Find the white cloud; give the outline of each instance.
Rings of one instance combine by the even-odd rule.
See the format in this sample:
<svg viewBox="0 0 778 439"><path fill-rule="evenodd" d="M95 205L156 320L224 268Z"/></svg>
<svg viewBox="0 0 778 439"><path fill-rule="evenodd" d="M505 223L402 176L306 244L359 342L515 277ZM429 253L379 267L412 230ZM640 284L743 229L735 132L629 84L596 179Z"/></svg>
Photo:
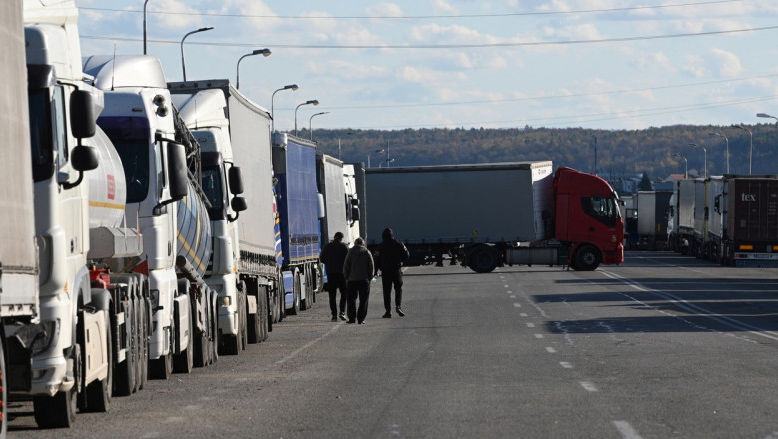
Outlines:
<svg viewBox="0 0 778 439"><path fill-rule="evenodd" d="M638 65L641 69L658 70L669 73L677 71L677 68L673 64L665 53L661 52L656 52L643 56L638 59Z"/></svg>
<svg viewBox="0 0 778 439"><path fill-rule="evenodd" d="M734 77L739 75L744 71L739 57L735 54L718 48L715 48L710 51L710 57L715 66L710 66L716 69L716 65L720 76L729 77Z"/></svg>
<svg viewBox="0 0 778 439"><path fill-rule="evenodd" d="M446 13L453 14L458 13L458 10L453 6L444 0L430 0L430 2L436 12L441 13Z"/></svg>
<svg viewBox="0 0 778 439"><path fill-rule="evenodd" d="M165 27L178 29L197 26L201 24L201 17L196 15L170 14L155 14L154 19L159 22ZM186 5L184 2L176 0L158 0L155 4L155 8L166 11L190 13L195 13L199 11Z"/></svg>
<svg viewBox="0 0 778 439"><path fill-rule="evenodd" d="M366 11L368 15L372 15L384 17L399 17L404 15L402 8L398 4L394 3L379 3L379 4L369 7Z"/></svg>

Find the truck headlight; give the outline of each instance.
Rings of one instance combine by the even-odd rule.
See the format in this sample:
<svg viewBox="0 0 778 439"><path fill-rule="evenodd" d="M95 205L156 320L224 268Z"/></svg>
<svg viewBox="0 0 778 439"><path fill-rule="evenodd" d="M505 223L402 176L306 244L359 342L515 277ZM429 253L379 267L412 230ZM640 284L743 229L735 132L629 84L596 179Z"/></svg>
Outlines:
<svg viewBox="0 0 778 439"><path fill-rule="evenodd" d="M225 306L227 307L231 305L231 298L228 296L222 296L220 297L219 298L219 305L221 306Z"/></svg>
<svg viewBox="0 0 778 439"><path fill-rule="evenodd" d="M31 346L31 353L33 356L39 354L48 350L55 339L59 336L60 320L42 322L40 325L42 329L33 340Z"/></svg>

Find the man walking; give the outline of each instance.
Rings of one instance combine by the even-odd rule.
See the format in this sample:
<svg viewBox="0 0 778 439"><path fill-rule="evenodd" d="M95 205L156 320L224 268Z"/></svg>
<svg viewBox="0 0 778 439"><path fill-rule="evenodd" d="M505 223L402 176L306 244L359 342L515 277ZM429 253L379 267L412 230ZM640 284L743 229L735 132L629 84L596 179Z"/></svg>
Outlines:
<svg viewBox="0 0 778 439"><path fill-rule="evenodd" d="M348 283L348 292L347 311L348 319L347 323L355 323L355 317L359 324L363 324L367 313L370 284L374 271L374 262L369 250L365 247L364 242L360 237L354 240L354 245L348 252L344 262L343 270L343 274ZM359 307L357 311L356 307L356 302L357 296L359 299Z"/></svg>
<svg viewBox="0 0 778 439"><path fill-rule="evenodd" d="M393 285L395 290L395 309L397 314L401 317L405 315L401 308L402 294L402 263L408 260L410 255L404 244L394 239L393 231L389 228L385 228L382 234L382 242L378 245L376 253L376 268L381 270L385 313L382 318L391 318L391 291Z"/></svg>
<svg viewBox="0 0 778 439"><path fill-rule="evenodd" d="M337 321L339 316L341 320L346 320L345 313L347 294L346 284L343 272L344 261L348 252L348 246L342 240L344 235L340 232L336 232L332 241L323 248L320 257L320 261L324 263L327 276L327 290L329 294L329 300L332 316L332 321ZM336 299L338 289L340 291L339 314Z"/></svg>

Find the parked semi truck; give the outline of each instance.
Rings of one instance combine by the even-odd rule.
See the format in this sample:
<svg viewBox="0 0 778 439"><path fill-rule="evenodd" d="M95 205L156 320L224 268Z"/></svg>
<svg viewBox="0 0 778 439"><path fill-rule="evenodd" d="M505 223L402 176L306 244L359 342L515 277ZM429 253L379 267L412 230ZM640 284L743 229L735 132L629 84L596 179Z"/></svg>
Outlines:
<svg viewBox="0 0 778 439"><path fill-rule="evenodd" d="M103 94L83 81L77 25L77 10L73 1L50 3L24 1L24 12L32 178L34 183L35 232L39 251L39 287L40 322L44 330L34 341L29 375L8 384L13 397L32 397L36 422L43 427L66 427L73 423L76 411L106 411L113 393L128 394L142 386L146 368L136 366L145 353L145 331L149 324L144 315L149 311L147 282L143 275L108 268L122 259L140 254L142 244L138 231L125 226L124 209L126 190L123 171L110 141L95 125L95 117L102 110Z"/></svg>
<svg viewBox="0 0 778 439"><path fill-rule="evenodd" d="M287 133L273 133L273 163L274 175L277 180L276 191L277 203L279 212L283 259L283 274L285 289L285 307L288 314L296 314L298 310L310 308L314 304L316 292L323 286L323 275L318 259L321 247L320 232L320 221L324 216L324 209L317 191L316 176L316 144Z"/></svg>
<svg viewBox="0 0 778 439"><path fill-rule="evenodd" d="M247 325L247 342L254 343L265 341L273 323L280 320L282 311L283 287L280 269L277 259L274 231L275 213L275 201L273 193L272 153L270 143L270 116L267 110L255 104L245 97L226 80L206 80L172 83L168 84L181 116L202 147L203 169L203 186L211 204L209 214L214 235L214 257L206 276L206 282L220 293L219 330L228 352L237 353L235 339L240 336L236 304L243 300Z"/></svg>
<svg viewBox="0 0 778 439"><path fill-rule="evenodd" d="M347 230L345 235L348 242L352 242L358 237L366 238L366 231L364 228L364 215L366 211L364 206L365 200L365 189L364 168L361 163L343 164L343 182L345 190L346 202Z"/></svg>
<svg viewBox="0 0 778 439"><path fill-rule="evenodd" d="M672 191L639 191L637 195L637 208L638 238L637 247L644 249L654 250L666 248L668 240L668 210L670 206L670 198L672 195Z"/></svg>
<svg viewBox="0 0 778 439"><path fill-rule="evenodd" d="M155 378L168 378L172 371L189 372L194 365L205 365L215 360L217 355L216 295L204 281L203 277L211 257L211 234L207 211L209 205L199 185L202 167L199 145L178 116L171 99L159 60L150 56L91 56L84 59L84 71L93 78L94 85L105 92L105 107L97 122L111 139L120 157L127 186L126 223L142 232L143 252L140 256L123 261L125 267L148 276L152 316L152 329L148 346L149 372Z"/></svg>
<svg viewBox="0 0 778 439"><path fill-rule="evenodd" d="M349 220L352 215L352 198L346 196L346 185L350 178L344 174L344 166L343 162L329 155L318 153L316 158L317 174L317 188L323 198L324 216L321 221L321 234L320 241L323 245L332 240L337 232L343 233L344 237L343 242L349 244L353 242Z"/></svg>
<svg viewBox="0 0 778 439"><path fill-rule="evenodd" d="M704 183L703 179L685 179L678 182L676 191L675 218L675 227L674 234L670 235L671 247L683 254L690 254L693 250L693 246L695 242L695 199L696 187Z"/></svg>
<svg viewBox="0 0 778 439"><path fill-rule="evenodd" d="M626 247L630 249L636 248L638 240L638 220L637 199L636 195L620 196L619 208L623 219L625 227L625 237Z"/></svg>
<svg viewBox="0 0 778 439"><path fill-rule="evenodd" d="M618 208L618 197L609 184L600 178L568 168L560 168L554 174L551 161L369 169L366 173L367 199L371 201L367 227L373 233L367 237L371 248L380 242L376 232L390 226L399 240L406 243L411 253L409 264L440 262L446 253L478 272L491 272L496 266L523 264L568 265L578 270L595 270L600 263L619 264L623 262L624 224Z"/></svg>
<svg viewBox="0 0 778 439"><path fill-rule="evenodd" d="M778 266L778 176L748 176L726 175L721 177L710 177L707 186L707 201L708 219L706 227L708 238L708 248L707 255L710 259L723 265L773 267Z"/></svg>
<svg viewBox="0 0 778 439"><path fill-rule="evenodd" d="M1 322L0 329L0 438L5 438L7 429L7 395L9 391L18 390L31 378L31 355L39 352L41 345L35 341L44 338L45 327L40 322L38 287L38 254L35 239L35 221L33 205L33 190L32 161L30 147L24 40L21 0L10 0L0 4L0 34L4 35L5 60L0 66L1 87L0 100L0 318Z"/></svg>

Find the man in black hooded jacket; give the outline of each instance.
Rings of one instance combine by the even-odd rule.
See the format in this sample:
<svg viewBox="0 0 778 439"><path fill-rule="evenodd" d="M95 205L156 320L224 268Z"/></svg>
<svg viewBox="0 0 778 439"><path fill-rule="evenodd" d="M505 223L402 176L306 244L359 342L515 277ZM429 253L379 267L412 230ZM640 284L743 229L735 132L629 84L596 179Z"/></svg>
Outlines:
<svg viewBox="0 0 778 439"><path fill-rule="evenodd" d="M382 241L378 246L376 250L376 273L380 269L382 273L383 292L385 311L383 318L391 318L391 296L392 286L394 286L395 292L395 309L400 318L405 315L401 308L402 294L402 263L409 259L409 253L404 244L394 239L393 231L389 228L385 228L382 234Z"/></svg>

